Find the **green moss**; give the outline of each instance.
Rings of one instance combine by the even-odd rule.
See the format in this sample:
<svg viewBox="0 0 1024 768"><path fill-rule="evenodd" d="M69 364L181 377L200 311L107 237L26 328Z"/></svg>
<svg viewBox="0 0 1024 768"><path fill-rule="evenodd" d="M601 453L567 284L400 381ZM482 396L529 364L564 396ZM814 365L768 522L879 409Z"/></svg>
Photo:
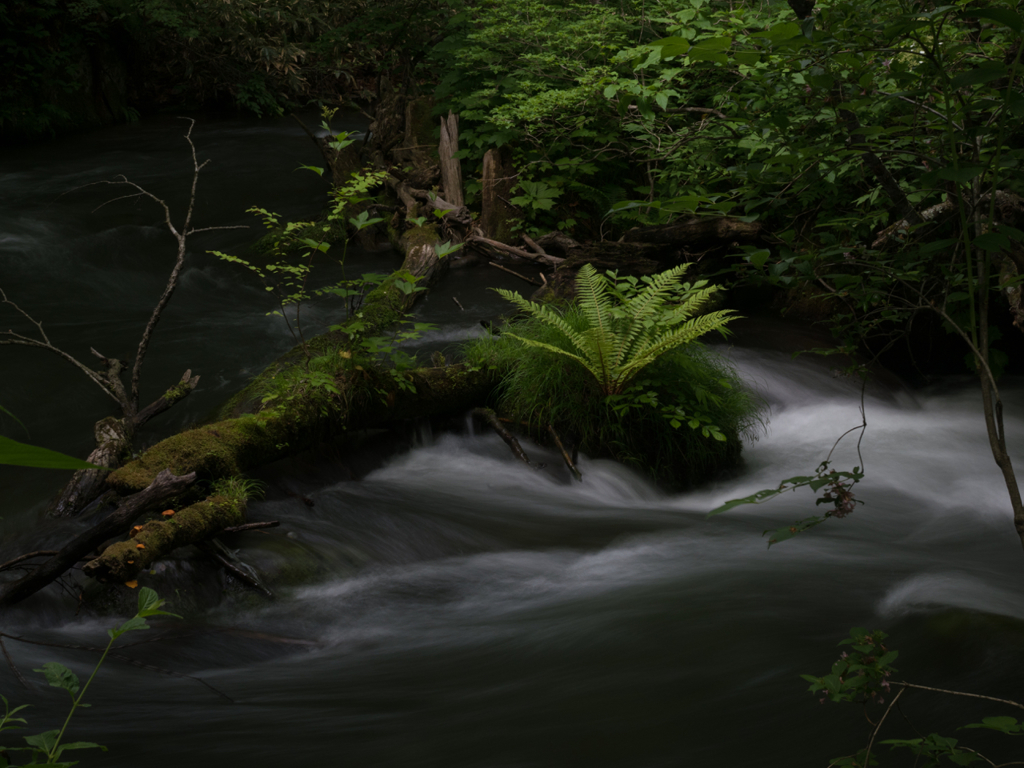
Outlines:
<svg viewBox="0 0 1024 768"><path fill-rule="evenodd" d="M133 536L127 540L113 544L104 551L101 556L87 565L86 572L111 582L124 582L132 580L141 572L149 569L154 562L179 547L205 539L226 527L241 525L245 520L245 501L223 495L214 495L201 502L193 504L161 520L153 520L133 529Z"/></svg>
<svg viewBox="0 0 1024 768"><path fill-rule="evenodd" d="M108 477L108 483L122 493L134 493L147 487L161 470L168 469L177 475L195 471L202 479L244 474L247 468L271 461L283 455L283 449L298 439L305 425L276 413L264 413L215 423L180 433L162 441L145 452L137 459L117 470Z"/></svg>

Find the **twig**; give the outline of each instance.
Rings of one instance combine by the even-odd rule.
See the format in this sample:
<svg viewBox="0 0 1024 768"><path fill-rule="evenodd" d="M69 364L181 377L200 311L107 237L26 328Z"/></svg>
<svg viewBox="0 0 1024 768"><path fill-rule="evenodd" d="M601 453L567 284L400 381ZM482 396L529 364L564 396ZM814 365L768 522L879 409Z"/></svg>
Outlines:
<svg viewBox="0 0 1024 768"><path fill-rule="evenodd" d="M0 565L0 572L11 569L19 563L32 558L37 557L52 556L57 554L58 550L42 550L38 551L32 552L19 556L7 562Z"/></svg>
<svg viewBox="0 0 1024 768"><path fill-rule="evenodd" d="M226 533L236 533L245 531L262 529L276 527L280 526L280 521L265 521L263 522L254 522L222 529L218 535Z"/></svg>
<svg viewBox="0 0 1024 768"><path fill-rule="evenodd" d="M1024 710L1024 704L1010 700L1003 699L989 696L926 686L901 681L898 684L906 688L924 690L965 697L981 699L996 702Z"/></svg>
<svg viewBox="0 0 1024 768"><path fill-rule="evenodd" d="M583 477L565 448L562 443L559 436L550 423L547 428L562 456L565 463L570 470L577 481L582 482Z"/></svg>
<svg viewBox="0 0 1024 768"><path fill-rule="evenodd" d="M237 702L211 684L201 678L148 664L117 653L110 653L109 657L140 668L166 675L186 679L190 679L203 685L216 694L233 704Z"/></svg>
<svg viewBox="0 0 1024 768"><path fill-rule="evenodd" d="M29 685L13 661L3 641L3 635L0 635L0 648L12 671L18 680L25 688L29 688Z"/></svg>
<svg viewBox="0 0 1024 768"><path fill-rule="evenodd" d="M533 285L540 286L543 284L505 267L494 262L489 262L490 266L497 268L505 272L515 276Z"/></svg>
<svg viewBox="0 0 1024 768"><path fill-rule="evenodd" d="M888 715L903 693L907 688L902 688L894 697L880 719L871 736L868 744L865 756L865 765L870 765L870 758L871 750L881 727Z"/></svg>
<svg viewBox="0 0 1024 768"><path fill-rule="evenodd" d="M465 311L464 307L458 299L457 297L453 296L452 295L452 300L454 301L461 311Z"/></svg>
<svg viewBox="0 0 1024 768"><path fill-rule="evenodd" d="M487 422L509 447L516 458L532 467L534 466L516 438L502 425L494 411L489 408L474 408L472 414L480 416Z"/></svg>

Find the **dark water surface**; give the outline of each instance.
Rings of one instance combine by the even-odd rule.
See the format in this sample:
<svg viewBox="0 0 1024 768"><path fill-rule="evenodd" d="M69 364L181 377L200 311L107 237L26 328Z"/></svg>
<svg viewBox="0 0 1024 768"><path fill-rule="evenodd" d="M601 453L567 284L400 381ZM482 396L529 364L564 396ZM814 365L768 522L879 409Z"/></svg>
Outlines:
<svg viewBox="0 0 1024 768"><path fill-rule="evenodd" d="M707 521L707 509L814 469L840 434L860 422L857 385L781 352L739 346L728 351L739 370L772 403L770 433L746 449L746 467L739 476L698 492L666 496L632 472L608 462L583 460L584 484L573 484L545 450L529 446L549 467L538 473L515 462L499 439L487 434L429 436L360 481L323 480L304 489L316 505L289 498L252 504L253 519L280 519L280 535L313 555L323 567L315 581L282 590L271 604L230 600L201 620L163 624L159 641L125 652L149 664L197 676L231 697L229 702L198 683L112 661L103 669L69 735L109 745L105 756L83 755L82 766L359 765L505 768L535 766L819 766L865 745L867 728L856 706L818 706L798 674L825 674L850 626L886 628L900 652L899 672L920 683L1020 699L1024 696L1024 557L1013 530L1005 490L988 451L978 397L970 381L945 381L918 393L879 390L865 399L869 426L862 448L868 474L857 513L767 551L761 532L814 513L813 497L796 494ZM179 123L149 122L0 156L0 288L44 323L54 341L85 360L90 345L109 355L129 355L175 253L154 208L125 200L91 213L115 188L68 189L122 173L179 204L188 181L188 158ZM231 231L198 238L180 289L156 336L143 377L153 398L190 367L203 376L200 390L154 426L151 440L204 416L292 341L257 281L203 254L210 247L241 253L253 233ZM194 134L201 157L213 160L201 183L197 225L252 223L244 209L256 204L297 218L315 213L326 195L323 181L293 168L319 158L293 122L201 121ZM0 401L30 427L32 441L76 454L89 451L92 422L109 411L103 395L68 365L40 351L2 347ZM474 333L474 312L486 308L485 286L508 284L484 268L454 274L417 312L442 325L430 341L451 344ZM61 481L50 472L0 469L1 555L11 555ZM5 632L57 643L100 645L111 620L79 619L54 596L16 614ZM908 694L904 710L925 734L999 711ZM59 724L65 701L51 688L22 689L6 665L0 667L0 694L32 705L30 723L39 730ZM6 642L23 672L55 659L85 672L88 654ZM1005 382L1011 453L1021 457L1024 386ZM391 269L394 255L353 252L352 269ZM840 467L858 463L852 444L843 443L834 458ZM31 540L64 540L67 529L48 521L49 533ZM329 324L332 307L313 310L313 323Z"/></svg>

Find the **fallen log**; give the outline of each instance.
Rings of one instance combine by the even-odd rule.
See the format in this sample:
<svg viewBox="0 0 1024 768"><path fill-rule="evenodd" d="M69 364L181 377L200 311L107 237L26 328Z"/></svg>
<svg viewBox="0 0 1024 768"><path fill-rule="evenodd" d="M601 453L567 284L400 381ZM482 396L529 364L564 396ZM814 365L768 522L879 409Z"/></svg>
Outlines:
<svg viewBox="0 0 1024 768"><path fill-rule="evenodd" d="M165 468L154 474L150 481L134 494L122 500L118 507L98 524L80 534L67 544L55 555L21 579L6 586L0 594L0 609L7 608L25 599L54 581L86 555L113 537L124 532L140 516L165 504L168 500L185 492L196 480L195 472L176 476Z"/></svg>
<svg viewBox="0 0 1024 768"><path fill-rule="evenodd" d="M242 525L245 521L245 501L222 495L215 495L177 511L171 518L149 521L132 532L131 538L116 543L106 548L100 556L86 563L82 569L84 574L103 583L124 583L134 580L139 573L150 568L153 563L180 547L209 538L229 527Z"/></svg>
<svg viewBox="0 0 1024 768"><path fill-rule="evenodd" d="M717 247L727 247L735 243L754 243L761 234L762 226L757 222L746 222L730 217L693 217L679 220L670 224L632 229L624 234L623 241L629 243L652 243L677 246L692 252L706 250Z"/></svg>
<svg viewBox="0 0 1024 768"><path fill-rule="evenodd" d="M495 372L454 365L441 368L421 368L401 374L405 381L401 384L390 374L376 375L370 371L349 371L335 382L342 394L332 401L334 407L323 415L313 395L298 397L285 409L269 409L228 419L177 434L158 443L108 477L108 485L124 493L146 487L165 466L178 473L193 472L205 479L244 475L255 468L314 446L329 436L360 429L385 427L408 419L463 412L485 400L497 381Z"/></svg>

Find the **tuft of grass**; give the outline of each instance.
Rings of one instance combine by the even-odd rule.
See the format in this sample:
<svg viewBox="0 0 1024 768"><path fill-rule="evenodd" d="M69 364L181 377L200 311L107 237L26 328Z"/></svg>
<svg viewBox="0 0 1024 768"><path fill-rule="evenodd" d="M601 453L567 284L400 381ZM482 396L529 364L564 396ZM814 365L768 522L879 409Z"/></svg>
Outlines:
<svg viewBox="0 0 1024 768"><path fill-rule="evenodd" d="M590 456L607 456L645 472L667 487L686 487L708 480L715 472L739 461L743 439L754 440L765 425L765 402L744 386L726 360L696 341L664 354L647 366L623 393L605 397L591 371L566 356L530 345L504 334L471 341L464 350L467 361L474 366L494 368L503 376L498 393L498 409L502 415L525 425L531 434L539 435L550 425ZM549 324L531 317L507 324L508 333L552 346L564 345L564 336ZM564 320L577 330L586 331L587 319L573 306L563 309Z"/></svg>
<svg viewBox="0 0 1024 768"><path fill-rule="evenodd" d="M243 505L250 499L263 499L265 495L266 485L258 480L236 476L232 476L219 479L213 482L211 486L211 495L225 497L235 504Z"/></svg>

